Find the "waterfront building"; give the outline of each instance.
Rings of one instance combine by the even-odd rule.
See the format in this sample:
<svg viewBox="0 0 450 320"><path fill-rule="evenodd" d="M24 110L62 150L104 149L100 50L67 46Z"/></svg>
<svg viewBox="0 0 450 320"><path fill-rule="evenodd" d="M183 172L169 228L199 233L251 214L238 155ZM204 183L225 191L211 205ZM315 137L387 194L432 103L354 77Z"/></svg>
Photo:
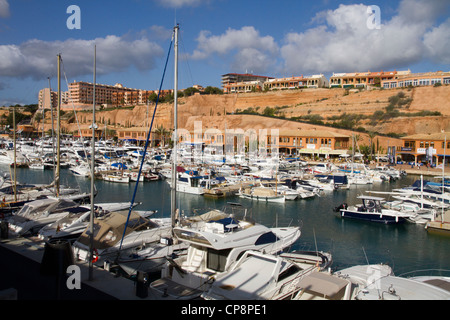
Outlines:
<svg viewBox="0 0 450 320"><path fill-rule="evenodd" d="M442 164L445 155L446 163L449 163L450 137L450 132L439 132L441 133L423 134L417 134L403 137L403 147L397 147L396 153L401 157L403 161L413 162L417 163L421 162L425 164L429 162L433 164Z"/></svg>
<svg viewBox="0 0 450 320"><path fill-rule="evenodd" d="M328 158L330 156L336 156L348 154L349 147L351 146L351 138L350 136L330 131L322 130L279 130L278 146L279 152L290 155L298 155L323 156Z"/></svg>
<svg viewBox="0 0 450 320"><path fill-rule="evenodd" d="M118 139L120 141L127 141L134 142L140 145L144 144L147 140L148 133L149 127L133 127L131 128L121 128L116 130ZM162 139L161 135L152 130L150 137L150 146L157 146Z"/></svg>
<svg viewBox="0 0 450 320"><path fill-rule="evenodd" d="M268 152L276 152L294 156L304 155L313 156L321 156L326 158L349 154L349 149L351 145L351 136L324 130L291 130L277 129L249 130L245 131L237 129L228 129L224 132L216 128L209 128L190 132L186 130L179 132L179 142L184 145L211 147L217 148L226 154L233 153L237 153L241 154L251 148L252 141L257 143L259 147L264 146ZM125 136L119 138L124 140Z"/></svg>
<svg viewBox="0 0 450 320"><path fill-rule="evenodd" d="M394 78L382 80L381 86L386 89L398 88L424 86L433 86L437 84L441 84L442 85L446 84L450 84L450 72L436 71L438 72L416 73L401 73L397 74Z"/></svg>

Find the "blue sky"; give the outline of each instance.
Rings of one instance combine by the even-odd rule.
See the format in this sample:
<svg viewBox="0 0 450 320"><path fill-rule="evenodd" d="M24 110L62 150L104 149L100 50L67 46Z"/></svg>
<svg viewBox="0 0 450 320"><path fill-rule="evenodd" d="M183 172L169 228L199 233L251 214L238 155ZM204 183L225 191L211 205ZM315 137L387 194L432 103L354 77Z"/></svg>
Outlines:
<svg viewBox="0 0 450 320"><path fill-rule="evenodd" d="M159 87L174 25L180 23L180 89L197 84L220 87L221 75L229 72L258 74L278 77L317 74L322 73L328 77L334 72L349 72L411 69L411 72L450 71L450 0L359 1L238 0L90 0L0 0L0 105L37 103L38 90L48 86L47 78L51 77L52 88L56 88L56 55L61 52L64 70L62 89L67 91L67 81L92 81L94 43L97 47L97 82L110 85L120 83L127 87L153 90ZM66 12L70 4L80 7L81 29L68 29L66 23L72 14ZM366 11L369 5L377 5L380 9L381 23L378 28L368 28L367 22L371 14ZM171 62L164 83L164 89L173 87L173 66Z"/></svg>

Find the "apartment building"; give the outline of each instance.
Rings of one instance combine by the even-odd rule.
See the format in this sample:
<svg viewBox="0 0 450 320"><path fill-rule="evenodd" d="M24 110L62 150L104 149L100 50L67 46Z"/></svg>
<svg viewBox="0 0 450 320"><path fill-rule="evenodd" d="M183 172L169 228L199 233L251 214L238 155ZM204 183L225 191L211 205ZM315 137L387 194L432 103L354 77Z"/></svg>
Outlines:
<svg viewBox="0 0 450 320"><path fill-rule="evenodd" d="M450 72L436 71L438 72L416 73L407 73L397 74L394 78L381 81L381 86L386 89L399 88L407 87L412 86L432 86L439 83L442 84L450 84Z"/></svg>
<svg viewBox="0 0 450 320"><path fill-rule="evenodd" d="M280 78L270 79L264 82L264 88L271 90L281 89L281 90L285 89L310 88L319 88L328 87L328 81L322 73L318 75L313 75L305 77L303 75L295 77L294 76L286 78Z"/></svg>
<svg viewBox="0 0 450 320"><path fill-rule="evenodd" d="M262 88L262 84L267 81L274 78L272 77L255 75L246 73L248 74L229 73L229 74L222 75L222 86L224 93L247 92L251 92L253 88L260 87Z"/></svg>
<svg viewBox="0 0 450 320"><path fill-rule="evenodd" d="M56 109L58 104L58 96L57 92L53 91L52 92L49 88L45 88L39 91L38 100L38 105L39 109L51 109L52 107ZM62 92L61 93L61 104L67 104L69 101L69 93L68 91L64 91Z"/></svg>
<svg viewBox="0 0 450 320"><path fill-rule="evenodd" d="M302 76L295 76L283 78L276 78L259 76L247 75L229 74L222 77L222 84L224 93L245 93L264 90L279 90L303 88L319 88L328 87L328 81L324 75L320 74L306 77Z"/></svg>
<svg viewBox="0 0 450 320"><path fill-rule="evenodd" d="M370 86L380 86L383 82L395 79L396 76L406 74L411 71L388 71L372 72L368 71L368 72L342 73L334 73L330 78L329 83L329 87L332 88L338 87L341 88L366 88Z"/></svg>
<svg viewBox="0 0 450 320"><path fill-rule="evenodd" d="M113 86L110 85L96 84L95 88L96 104L101 105L110 105L115 106L124 105L129 106L136 105L147 104L149 98L152 93L157 93L157 91L126 88L121 84L118 83ZM93 99L94 86L92 83L84 82L74 82L69 84L69 88L71 103L78 106L83 105L92 105ZM169 89L165 91L171 92Z"/></svg>

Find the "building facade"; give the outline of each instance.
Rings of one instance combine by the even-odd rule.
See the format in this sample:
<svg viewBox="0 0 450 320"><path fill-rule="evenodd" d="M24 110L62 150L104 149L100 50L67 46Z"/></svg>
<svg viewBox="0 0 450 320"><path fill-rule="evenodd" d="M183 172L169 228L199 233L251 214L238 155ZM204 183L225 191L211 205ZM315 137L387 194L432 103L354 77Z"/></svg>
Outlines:
<svg viewBox="0 0 450 320"><path fill-rule="evenodd" d="M58 93L54 91L52 91L48 88L45 88L39 91L38 100L38 105L39 109L51 109L52 107L56 109L58 104ZM65 104L69 103L69 93L68 91L64 91L62 92L61 93L61 104Z"/></svg>
<svg viewBox="0 0 450 320"><path fill-rule="evenodd" d="M433 164L442 164L445 158L447 163L449 163L450 147L450 132L439 132L441 133L427 134L417 134L403 137L403 147L397 148L396 152L402 159L404 161L419 163L420 162L425 163L429 162Z"/></svg>
<svg viewBox="0 0 450 320"><path fill-rule="evenodd" d="M330 77L329 84L330 88L337 88L335 87L344 88L367 88L371 86L380 87L386 81L394 80L397 75L404 74L408 73L410 71L390 71L386 72L382 71L378 72L369 72L349 73L335 73Z"/></svg>
<svg viewBox="0 0 450 320"><path fill-rule="evenodd" d="M432 86L437 84L446 85L450 84L450 72L436 71L438 72L418 73L406 73L397 75L391 79L387 79L382 81L381 86L385 89L401 88L413 86L413 87L420 86Z"/></svg>

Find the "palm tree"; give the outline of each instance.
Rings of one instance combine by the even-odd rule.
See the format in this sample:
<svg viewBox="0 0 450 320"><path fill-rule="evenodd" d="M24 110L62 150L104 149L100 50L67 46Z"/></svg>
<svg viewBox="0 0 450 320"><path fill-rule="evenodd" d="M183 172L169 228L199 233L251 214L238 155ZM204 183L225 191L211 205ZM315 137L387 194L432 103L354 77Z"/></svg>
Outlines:
<svg viewBox="0 0 450 320"><path fill-rule="evenodd" d="M157 126L155 133L156 133L162 138L163 142L163 147L165 144L166 138L170 133L171 132L166 129L165 129L163 125Z"/></svg>
<svg viewBox="0 0 450 320"><path fill-rule="evenodd" d="M373 131L369 131L368 134L370 141L370 160L374 159L373 158L373 153L374 149L373 142L373 138L375 138L376 134L377 133Z"/></svg>

